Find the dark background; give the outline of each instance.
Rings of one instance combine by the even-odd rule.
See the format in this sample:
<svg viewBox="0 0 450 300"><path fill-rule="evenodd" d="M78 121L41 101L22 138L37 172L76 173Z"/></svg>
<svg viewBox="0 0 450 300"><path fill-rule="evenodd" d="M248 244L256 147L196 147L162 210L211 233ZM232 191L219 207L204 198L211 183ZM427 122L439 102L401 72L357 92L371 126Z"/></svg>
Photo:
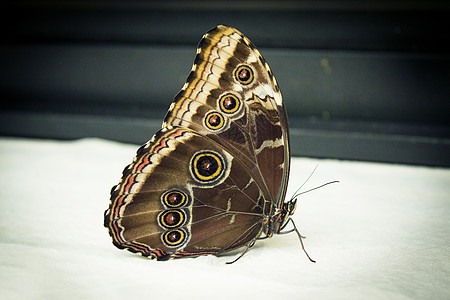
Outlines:
<svg viewBox="0 0 450 300"><path fill-rule="evenodd" d="M157 131L174 96L182 87L191 68L197 45L204 33L218 24L226 24L237 28L250 38L270 64L282 91L289 118L292 154L303 156L442 166L450 166L450 8L446 1L167 1L37 1L5 1L0 6L1 29L0 62L0 135L61 139L98 137L140 144L144 143Z"/></svg>

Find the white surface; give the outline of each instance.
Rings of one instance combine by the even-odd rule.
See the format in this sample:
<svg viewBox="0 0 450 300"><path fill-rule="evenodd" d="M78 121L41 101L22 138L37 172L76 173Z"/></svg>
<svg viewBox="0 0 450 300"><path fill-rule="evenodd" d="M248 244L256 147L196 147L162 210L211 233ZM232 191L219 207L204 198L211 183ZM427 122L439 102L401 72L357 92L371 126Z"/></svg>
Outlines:
<svg viewBox="0 0 450 300"><path fill-rule="evenodd" d="M243 258L233 265L224 265L235 256L222 257L208 256L174 260L167 262L156 262L114 247L103 223L103 212L108 206L110 188L119 181L121 172L134 156L137 146L92 139L70 142L61 142L2 138L0 142L0 294L1 299L117 299L139 297L146 299L409 299L450 299L450 169L445 169L369 163L295 158L292 163L292 171L288 195L300 186L318 163L318 169L304 190L332 180L340 180L340 184L334 184L301 196L294 219L301 233L307 237L304 241L310 256L318 261L312 264L302 252L295 234L289 234L258 242Z"/></svg>

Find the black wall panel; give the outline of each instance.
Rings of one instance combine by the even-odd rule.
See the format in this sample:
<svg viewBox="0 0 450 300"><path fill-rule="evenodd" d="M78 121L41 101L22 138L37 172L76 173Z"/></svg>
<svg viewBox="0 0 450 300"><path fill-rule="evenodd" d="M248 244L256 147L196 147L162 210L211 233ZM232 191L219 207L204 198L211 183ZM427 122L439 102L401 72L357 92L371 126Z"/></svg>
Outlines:
<svg viewBox="0 0 450 300"><path fill-rule="evenodd" d="M442 166L450 166L450 128L449 123L450 101L450 11L445 2L432 1L156 1L17 1L1 5L0 94L3 100L0 105L0 135L71 139L93 136L140 144L146 142L159 127L166 111L174 96L182 86L190 70L198 41L206 31L218 24L226 24L238 28L252 40L268 61L279 82L288 112L291 130L292 150L294 155Z"/></svg>

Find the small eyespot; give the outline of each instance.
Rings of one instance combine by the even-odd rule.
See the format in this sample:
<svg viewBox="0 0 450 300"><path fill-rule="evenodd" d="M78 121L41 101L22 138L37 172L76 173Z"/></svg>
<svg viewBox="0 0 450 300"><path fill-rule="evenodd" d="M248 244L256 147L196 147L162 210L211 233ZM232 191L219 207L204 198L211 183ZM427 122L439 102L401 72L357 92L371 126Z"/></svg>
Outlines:
<svg viewBox="0 0 450 300"><path fill-rule="evenodd" d="M163 227L170 229L171 228L175 228L180 226L185 222L186 218L186 216L183 210L167 210L160 214L159 213L158 221L159 219L159 224Z"/></svg>
<svg viewBox="0 0 450 300"><path fill-rule="evenodd" d="M175 208L183 206L188 202L188 196L183 192L176 190L172 190L163 194L161 198L164 205L169 208Z"/></svg>
<svg viewBox="0 0 450 300"><path fill-rule="evenodd" d="M208 129L213 130L218 130L222 128L224 126L225 122L224 118L219 112L211 111L205 117L205 125Z"/></svg>
<svg viewBox="0 0 450 300"><path fill-rule="evenodd" d="M162 234L162 240L164 244L168 247L175 247L179 246L185 242L187 238L187 234L184 229L175 229L166 232Z"/></svg>
<svg viewBox="0 0 450 300"><path fill-rule="evenodd" d="M249 84L254 80L254 76L253 71L249 66L245 65L241 65L236 69L235 74L235 79L240 83L244 85L248 85Z"/></svg>
<svg viewBox="0 0 450 300"><path fill-rule="evenodd" d="M221 111L222 111L227 114L232 114L239 110L239 109L241 105L241 101L234 95L230 93L223 95L219 100L219 104Z"/></svg>

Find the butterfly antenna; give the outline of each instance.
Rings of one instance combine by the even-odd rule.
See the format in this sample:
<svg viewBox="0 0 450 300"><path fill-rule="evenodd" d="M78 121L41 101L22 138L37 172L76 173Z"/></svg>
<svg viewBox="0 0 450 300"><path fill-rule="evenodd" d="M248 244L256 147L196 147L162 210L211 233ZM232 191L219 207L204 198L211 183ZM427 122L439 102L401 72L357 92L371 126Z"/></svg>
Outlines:
<svg viewBox="0 0 450 300"><path fill-rule="evenodd" d="M301 195L312 191L323 187L327 185L335 183L339 183L339 181L335 180L336 181L331 181L321 185L313 188L311 189L300 193L294 194L293 199Z"/></svg>
<svg viewBox="0 0 450 300"><path fill-rule="evenodd" d="M232 261L228 262L225 263L227 264L232 264L239 260L242 257L246 254L251 247L255 244L256 238L254 238L251 242L247 244L246 248L237 258Z"/></svg>
<svg viewBox="0 0 450 300"><path fill-rule="evenodd" d="M313 170L303 184L295 191L294 196L291 197L291 199L296 199L294 198L298 196L297 194L300 190L309 180L315 172L318 167L318 163Z"/></svg>
<svg viewBox="0 0 450 300"><path fill-rule="evenodd" d="M330 184L335 183L339 183L339 181L335 180L336 181L331 181L316 187L309 190L303 192L299 192L302 187L306 184L315 172L318 167L318 165L316 165L316 166L308 177L302 185L296 190L294 194L291 198L291 200L296 198L301 195L312 191L323 187Z"/></svg>

